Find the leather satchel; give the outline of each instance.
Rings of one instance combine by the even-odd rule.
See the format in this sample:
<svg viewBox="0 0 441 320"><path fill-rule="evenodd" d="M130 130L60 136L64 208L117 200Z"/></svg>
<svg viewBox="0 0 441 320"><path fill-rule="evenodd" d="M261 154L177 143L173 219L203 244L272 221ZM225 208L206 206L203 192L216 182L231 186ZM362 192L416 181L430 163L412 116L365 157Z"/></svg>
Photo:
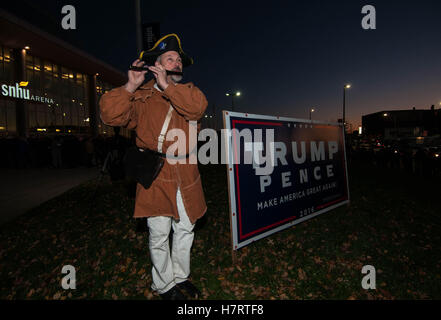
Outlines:
<svg viewBox="0 0 441 320"><path fill-rule="evenodd" d="M141 149L135 146L128 149L126 155L124 163L126 176L132 178L146 189L148 189L159 174L164 164L164 159L166 155L162 153L162 148L165 138L165 134L168 128L171 119L173 107L171 105L165 120L160 134L158 138L158 151L147 149Z"/></svg>
<svg viewBox="0 0 441 320"><path fill-rule="evenodd" d="M127 151L125 161L125 170L126 176L133 179L137 182L141 184L145 189L148 189L159 174L164 164L164 159L161 154L155 151L147 149L140 149L136 147L130 147Z"/></svg>

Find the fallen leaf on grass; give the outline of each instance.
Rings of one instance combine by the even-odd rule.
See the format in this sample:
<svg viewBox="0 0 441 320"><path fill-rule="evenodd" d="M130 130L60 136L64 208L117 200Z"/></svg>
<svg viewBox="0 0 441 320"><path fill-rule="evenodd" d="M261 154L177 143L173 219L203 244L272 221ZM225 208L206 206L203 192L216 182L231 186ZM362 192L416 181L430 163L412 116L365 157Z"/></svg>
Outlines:
<svg viewBox="0 0 441 320"><path fill-rule="evenodd" d="M306 274L300 267L298 270L298 276L300 280L305 280L306 278Z"/></svg>
<svg viewBox="0 0 441 320"><path fill-rule="evenodd" d="M35 289L31 289L27 295L27 297L28 297L32 296L35 291L33 290Z"/></svg>

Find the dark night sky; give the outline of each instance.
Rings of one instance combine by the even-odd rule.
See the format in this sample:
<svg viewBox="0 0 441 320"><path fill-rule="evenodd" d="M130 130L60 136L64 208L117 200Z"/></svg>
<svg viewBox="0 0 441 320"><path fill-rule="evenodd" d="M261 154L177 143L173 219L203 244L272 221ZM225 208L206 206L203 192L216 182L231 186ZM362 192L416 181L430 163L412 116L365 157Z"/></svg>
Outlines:
<svg viewBox="0 0 441 320"><path fill-rule="evenodd" d="M187 69L185 80L193 82L205 92L211 107L214 103L220 117L220 109L230 109L231 100L224 94L229 90L240 90L243 94L237 101L237 111L308 119L310 107L315 107L314 119L334 122L342 116L342 98L343 84L347 82L353 84L347 95L347 120L357 127L361 122L361 115L383 110L404 109L428 109L434 103L439 109L441 100L441 1L401 1L384 0L380 1L291 1L287 2L231 1L145 1L141 1L143 21L161 21L161 34L176 33L180 36L184 50L195 58L195 64ZM79 41L82 49L123 71L137 56L135 33L134 1L46 1L39 1L39 5L61 21L61 7L66 4L74 5L77 12L77 30L63 31L72 33ZM377 13L377 30L365 30L361 29L362 7L367 4L374 5Z"/></svg>

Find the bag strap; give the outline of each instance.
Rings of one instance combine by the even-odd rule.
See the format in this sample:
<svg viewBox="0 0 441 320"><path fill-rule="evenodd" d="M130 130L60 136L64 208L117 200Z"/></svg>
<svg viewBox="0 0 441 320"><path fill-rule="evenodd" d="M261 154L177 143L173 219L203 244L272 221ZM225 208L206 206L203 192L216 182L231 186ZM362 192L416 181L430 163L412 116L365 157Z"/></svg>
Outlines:
<svg viewBox="0 0 441 320"><path fill-rule="evenodd" d="M157 151L160 153L162 153L162 151L163 143L165 139L165 135L169 125L172 115L173 108L170 104L170 107L166 117L160 134L158 138L158 147Z"/></svg>

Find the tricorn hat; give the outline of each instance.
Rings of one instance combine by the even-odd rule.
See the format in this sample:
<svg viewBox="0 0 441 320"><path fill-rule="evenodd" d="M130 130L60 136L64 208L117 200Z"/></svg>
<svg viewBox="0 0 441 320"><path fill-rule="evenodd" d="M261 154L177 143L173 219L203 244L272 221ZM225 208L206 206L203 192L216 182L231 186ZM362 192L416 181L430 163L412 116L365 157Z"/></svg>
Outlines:
<svg viewBox="0 0 441 320"><path fill-rule="evenodd" d="M146 51L142 51L140 55L139 59L143 61L148 65L154 65L157 58L164 53L170 51L174 51L178 52L182 60L183 68L193 64L193 59L184 53L182 48L180 39L175 33L166 35L157 41L154 46L150 49Z"/></svg>

